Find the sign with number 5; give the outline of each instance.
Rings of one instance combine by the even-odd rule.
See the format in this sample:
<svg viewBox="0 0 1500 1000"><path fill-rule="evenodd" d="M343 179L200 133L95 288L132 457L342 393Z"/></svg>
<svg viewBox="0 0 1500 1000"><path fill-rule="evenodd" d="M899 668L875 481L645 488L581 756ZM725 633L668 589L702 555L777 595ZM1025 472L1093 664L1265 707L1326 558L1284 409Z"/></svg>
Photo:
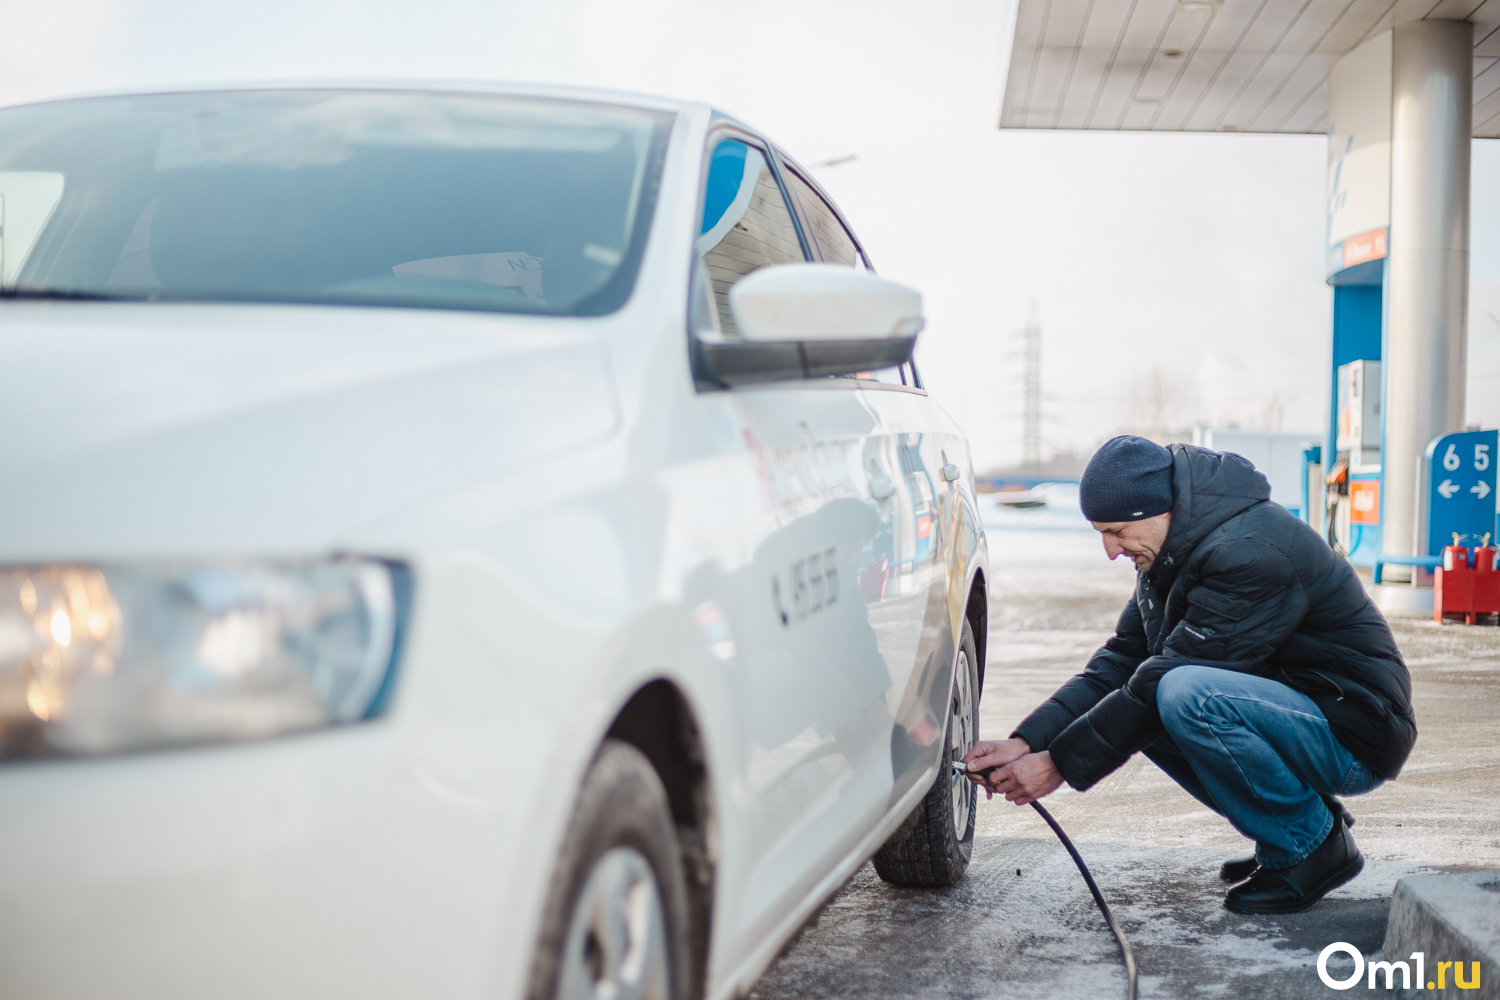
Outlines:
<svg viewBox="0 0 1500 1000"><path fill-rule="evenodd" d="M1460 432L1437 437L1429 444L1426 454L1427 498L1428 506L1427 555L1439 555L1443 546L1451 543L1453 534L1468 536L1468 544L1476 544L1485 533L1491 533L1493 543L1496 530L1496 472L1492 460L1497 448L1497 430Z"/></svg>

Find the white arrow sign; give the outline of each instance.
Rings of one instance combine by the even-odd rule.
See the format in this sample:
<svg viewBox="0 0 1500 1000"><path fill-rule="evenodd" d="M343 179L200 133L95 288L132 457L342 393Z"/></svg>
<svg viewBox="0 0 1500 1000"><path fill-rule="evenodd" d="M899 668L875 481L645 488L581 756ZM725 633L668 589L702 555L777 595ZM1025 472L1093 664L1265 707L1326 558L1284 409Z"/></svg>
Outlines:
<svg viewBox="0 0 1500 1000"><path fill-rule="evenodd" d="M1470 488L1470 492L1477 494L1481 500L1488 496L1491 490L1487 483L1481 480L1478 484Z"/></svg>
<svg viewBox="0 0 1500 1000"><path fill-rule="evenodd" d="M1446 499L1451 498L1460 488L1458 485L1452 484L1450 480L1445 479L1437 488L1438 492Z"/></svg>

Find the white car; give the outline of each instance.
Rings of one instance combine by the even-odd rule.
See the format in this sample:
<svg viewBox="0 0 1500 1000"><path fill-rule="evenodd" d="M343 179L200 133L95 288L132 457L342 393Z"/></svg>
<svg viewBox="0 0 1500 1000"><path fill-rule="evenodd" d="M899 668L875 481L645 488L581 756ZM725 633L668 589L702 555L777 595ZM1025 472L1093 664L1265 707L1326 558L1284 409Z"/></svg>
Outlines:
<svg viewBox="0 0 1500 1000"><path fill-rule="evenodd" d="M922 317L917 294L875 276L849 227L809 174L754 130L705 106L613 94L518 87L323 85L105 95L0 109L0 995L10 999L725 998L745 993L796 932L867 858L891 882L942 886L962 876L973 838L975 790L949 767L975 740L986 631L985 549L965 437L923 389L909 358Z"/></svg>

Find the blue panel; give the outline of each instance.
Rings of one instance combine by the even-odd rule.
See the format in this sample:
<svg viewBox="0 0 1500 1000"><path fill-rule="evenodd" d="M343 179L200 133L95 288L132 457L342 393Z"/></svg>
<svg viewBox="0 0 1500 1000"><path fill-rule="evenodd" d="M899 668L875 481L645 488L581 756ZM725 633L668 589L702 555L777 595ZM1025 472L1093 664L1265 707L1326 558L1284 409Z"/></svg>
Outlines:
<svg viewBox="0 0 1500 1000"><path fill-rule="evenodd" d="M1436 438L1427 451L1429 489L1428 500L1428 555L1439 555L1444 545L1451 543L1454 533L1465 537L1465 544L1472 546L1485 534L1493 534L1496 522L1496 476L1497 430L1453 433Z"/></svg>
<svg viewBox="0 0 1500 1000"><path fill-rule="evenodd" d="M700 233L707 232L717 224L738 194L744 177L746 159L749 148L745 143L735 140L724 140L716 146L710 160L705 194L704 213Z"/></svg>
<svg viewBox="0 0 1500 1000"><path fill-rule="evenodd" d="M1351 550L1348 555L1349 562L1358 566L1373 567L1375 562L1382 554L1382 529L1380 525L1356 525L1350 525L1350 534Z"/></svg>
<svg viewBox="0 0 1500 1000"><path fill-rule="evenodd" d="M1381 360L1383 289L1380 285L1345 285L1334 287L1334 309L1331 354L1329 409L1324 448L1328 466L1332 465L1336 453L1337 395L1337 368L1355 360Z"/></svg>
<svg viewBox="0 0 1500 1000"><path fill-rule="evenodd" d="M1341 365L1357 360L1381 360L1382 287L1378 285L1348 285L1334 287L1333 365L1335 370Z"/></svg>

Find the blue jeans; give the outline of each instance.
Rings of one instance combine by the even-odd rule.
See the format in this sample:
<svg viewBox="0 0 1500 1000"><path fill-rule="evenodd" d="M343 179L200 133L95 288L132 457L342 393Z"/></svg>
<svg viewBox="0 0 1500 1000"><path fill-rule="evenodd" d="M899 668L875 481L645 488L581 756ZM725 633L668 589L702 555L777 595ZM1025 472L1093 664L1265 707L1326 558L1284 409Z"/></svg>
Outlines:
<svg viewBox="0 0 1500 1000"><path fill-rule="evenodd" d="M1224 816L1237 831L1256 842L1256 858L1264 868L1287 868L1305 859L1328 835L1335 820L1319 795L1359 795L1383 784L1337 740L1321 711L1309 697L1275 680L1217 668L1185 664L1167 671L1156 690L1159 713L1168 734L1143 752L1201 803Z"/></svg>

